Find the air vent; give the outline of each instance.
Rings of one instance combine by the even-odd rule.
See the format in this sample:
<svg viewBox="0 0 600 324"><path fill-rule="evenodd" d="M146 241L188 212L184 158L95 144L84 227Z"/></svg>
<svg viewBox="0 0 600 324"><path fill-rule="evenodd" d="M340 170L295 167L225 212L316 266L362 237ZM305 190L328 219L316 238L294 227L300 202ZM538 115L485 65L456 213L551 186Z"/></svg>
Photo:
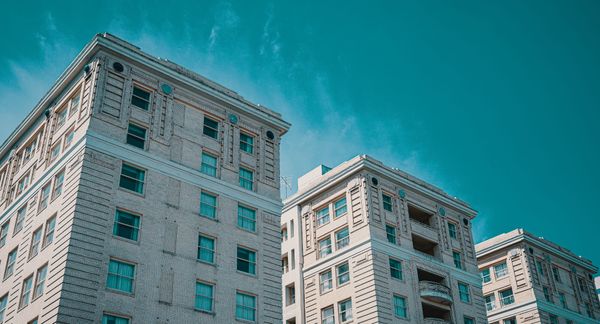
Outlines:
<svg viewBox="0 0 600 324"><path fill-rule="evenodd" d="M438 210L438 211L441 216L445 216L446 212L444 207L440 207Z"/></svg>
<svg viewBox="0 0 600 324"><path fill-rule="evenodd" d="M275 137L273 132L271 131L267 131L267 133L266 134L268 139L273 140L274 138Z"/></svg>
<svg viewBox="0 0 600 324"><path fill-rule="evenodd" d="M528 251L529 251L530 254L534 254L534 252L533 248L529 247Z"/></svg>
<svg viewBox="0 0 600 324"><path fill-rule="evenodd" d="M91 69L90 65L88 64L84 66L83 70L85 75L88 75L90 73Z"/></svg>
<svg viewBox="0 0 600 324"><path fill-rule="evenodd" d="M463 224L466 226L470 225L469 224L469 220L467 218L463 218Z"/></svg>
<svg viewBox="0 0 600 324"><path fill-rule="evenodd" d="M375 186L379 185L378 184L378 179L374 177L372 179L372 184Z"/></svg>
<svg viewBox="0 0 600 324"><path fill-rule="evenodd" d="M122 73L124 71L124 67L121 63L117 62L114 62L112 66L114 70L120 73Z"/></svg>

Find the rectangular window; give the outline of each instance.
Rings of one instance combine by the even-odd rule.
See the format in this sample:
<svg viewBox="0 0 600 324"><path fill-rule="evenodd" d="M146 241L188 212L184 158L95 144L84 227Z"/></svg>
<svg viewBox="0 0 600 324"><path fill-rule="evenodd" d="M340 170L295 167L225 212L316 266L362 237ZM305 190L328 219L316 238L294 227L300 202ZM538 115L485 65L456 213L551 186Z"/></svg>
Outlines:
<svg viewBox="0 0 600 324"><path fill-rule="evenodd" d="M33 284L33 277L32 275L27 278L24 281L22 286L21 295L19 303L19 309L20 309L26 306L30 303L31 292Z"/></svg>
<svg viewBox="0 0 600 324"><path fill-rule="evenodd" d="M319 275L320 283L320 292L323 293L329 291L333 288L332 279L332 272L333 271L329 270L325 272L324 272Z"/></svg>
<svg viewBox="0 0 600 324"><path fill-rule="evenodd" d="M33 232L32 237L30 250L29 257L30 259L37 255L39 253L40 249L40 245L42 237L42 226L41 226Z"/></svg>
<svg viewBox="0 0 600 324"><path fill-rule="evenodd" d="M48 205L51 189L51 183L47 183L41 190L39 207L38 208L38 212L39 212L45 209Z"/></svg>
<svg viewBox="0 0 600 324"><path fill-rule="evenodd" d="M240 167L239 172L239 185L243 188L247 189L248 190L253 190L253 172L247 169Z"/></svg>
<svg viewBox="0 0 600 324"><path fill-rule="evenodd" d="M134 125L136 124L129 123L128 128L126 140L126 143L133 146L141 149L145 149L146 133L146 129L140 126Z"/></svg>
<svg viewBox="0 0 600 324"><path fill-rule="evenodd" d="M198 246L197 259L209 263L214 263L215 249L215 239L203 235L199 235L198 242Z"/></svg>
<svg viewBox="0 0 600 324"><path fill-rule="evenodd" d="M335 324L335 320L334 309L332 305L321 310L322 324Z"/></svg>
<svg viewBox="0 0 600 324"><path fill-rule="evenodd" d="M135 265L111 259L109 263L107 281L107 288L113 289L129 293L133 293L134 286L135 272Z"/></svg>
<svg viewBox="0 0 600 324"><path fill-rule="evenodd" d="M51 162L55 161L58 156L60 155L61 145L60 140L59 142L55 144L55 146L51 149L49 162Z"/></svg>
<svg viewBox="0 0 600 324"><path fill-rule="evenodd" d="M395 259L389 258L390 273L392 278L400 280L403 280L403 274L401 261Z"/></svg>
<svg viewBox="0 0 600 324"><path fill-rule="evenodd" d="M329 207L326 207L321 209L316 212L317 224L318 226L323 225L329 223L330 219L329 211Z"/></svg>
<svg viewBox="0 0 600 324"><path fill-rule="evenodd" d="M254 232L256 231L256 211L252 209L239 205L238 206L238 226L242 228L243 229Z"/></svg>
<svg viewBox="0 0 600 324"><path fill-rule="evenodd" d="M468 303L470 303L471 299L470 294L470 290L468 285L463 283L458 282L459 294L459 296L461 301Z"/></svg>
<svg viewBox="0 0 600 324"><path fill-rule="evenodd" d="M516 318L512 317L514 318L511 318L503 320L503 324L517 324Z"/></svg>
<svg viewBox="0 0 600 324"><path fill-rule="evenodd" d="M336 243L336 249L339 250L349 245L349 230L347 227L335 233Z"/></svg>
<svg viewBox="0 0 600 324"><path fill-rule="evenodd" d="M115 215L113 230L113 235L134 241L138 241L139 230L140 226L140 216L121 210L117 209Z"/></svg>
<svg viewBox="0 0 600 324"><path fill-rule="evenodd" d="M243 272L255 275L256 273L256 252L237 246L237 270Z"/></svg>
<svg viewBox="0 0 600 324"><path fill-rule="evenodd" d="M8 298L8 294L4 295L5 296L0 297L0 323L2 323L4 319L4 315L6 310Z"/></svg>
<svg viewBox="0 0 600 324"><path fill-rule="evenodd" d="M201 216L209 218L214 219L216 218L217 210L217 197L213 195L206 193L202 192L204 193L201 193L200 202L200 214Z"/></svg>
<svg viewBox="0 0 600 324"><path fill-rule="evenodd" d="M79 109L80 103L80 94L77 94L71 98L69 104L69 117L73 116Z"/></svg>
<svg viewBox="0 0 600 324"><path fill-rule="evenodd" d="M402 318L407 318L408 315L406 302L406 298L400 296L394 295L393 298L394 310L395 316Z"/></svg>
<svg viewBox="0 0 600 324"><path fill-rule="evenodd" d="M70 129L66 134L64 137L64 147L63 151L67 149L71 144L73 140L75 131L73 130L75 129Z"/></svg>
<svg viewBox="0 0 600 324"><path fill-rule="evenodd" d="M550 324L559 324L559 321L557 316L555 315L550 314L549 318L550 320Z"/></svg>
<svg viewBox="0 0 600 324"><path fill-rule="evenodd" d="M123 163L121 172L120 181L120 187L129 190L142 194L144 191L145 171L139 168Z"/></svg>
<svg viewBox="0 0 600 324"><path fill-rule="evenodd" d="M66 106L58 112L57 113L57 123L56 127L57 129L61 127L61 126L65 124L67 117L68 109Z"/></svg>
<svg viewBox="0 0 600 324"><path fill-rule="evenodd" d="M449 222L448 225L449 236L452 238L456 239L457 237L457 231L456 224Z"/></svg>
<svg viewBox="0 0 600 324"><path fill-rule="evenodd" d="M29 183L29 172L28 172L18 181L17 186L17 188L16 195L18 195L22 192L28 187Z"/></svg>
<svg viewBox="0 0 600 324"><path fill-rule="evenodd" d="M23 227L24 222L26 215L26 205L25 205L17 211L17 213L14 230L13 231L13 236L20 232Z"/></svg>
<svg viewBox="0 0 600 324"><path fill-rule="evenodd" d="M334 215L336 218L343 215L347 213L347 206L346 199L345 197L339 200L334 203Z"/></svg>
<svg viewBox="0 0 600 324"><path fill-rule="evenodd" d="M484 296L485 303L486 309L487 311L491 311L495 309L496 308L495 301L495 295L493 294L489 294L491 295Z"/></svg>
<svg viewBox="0 0 600 324"><path fill-rule="evenodd" d="M563 308L568 309L568 307L565 294L561 292L559 292L559 297L561 305Z"/></svg>
<svg viewBox="0 0 600 324"><path fill-rule="evenodd" d="M33 299L35 299L43 295L45 287L45 282L47 274L47 265L44 265L44 266L38 269L36 275L35 286L34 290Z"/></svg>
<svg viewBox="0 0 600 324"><path fill-rule="evenodd" d="M140 88L134 85L131 99L131 103L134 107L135 106L144 110L149 110L150 100L150 92L147 91Z"/></svg>
<svg viewBox="0 0 600 324"><path fill-rule="evenodd" d="M130 322L131 321L127 318L117 316L113 315L103 314L102 324L129 324Z"/></svg>
<svg viewBox="0 0 600 324"><path fill-rule="evenodd" d="M462 258L460 253L455 251L453 251L453 258L454 264L457 269L461 269L463 268L462 263Z"/></svg>
<svg viewBox="0 0 600 324"><path fill-rule="evenodd" d="M387 239L389 243L396 244L396 229L395 227L390 225L386 225L386 233Z"/></svg>
<svg viewBox="0 0 600 324"><path fill-rule="evenodd" d="M393 211L392 198L391 196L384 194L382 194L383 206L384 210L391 212Z"/></svg>
<svg viewBox="0 0 600 324"><path fill-rule="evenodd" d="M465 316L464 317L464 324L474 324L475 322L476 321L472 318Z"/></svg>
<svg viewBox="0 0 600 324"><path fill-rule="evenodd" d="M56 199L58 197L62 194L63 185L64 181L64 171L60 171L54 178L54 187L52 195L52 199Z"/></svg>
<svg viewBox="0 0 600 324"><path fill-rule="evenodd" d="M556 282L560 283L562 282L560 274L560 272L559 268L555 267L552 268L554 278Z"/></svg>
<svg viewBox="0 0 600 324"><path fill-rule="evenodd" d="M489 268L486 268L481 271L482 282L485 283L487 283L491 281L491 276Z"/></svg>
<svg viewBox="0 0 600 324"><path fill-rule="evenodd" d="M551 294L550 293L550 289L548 287L544 286L543 288L543 292L545 300L548 302L553 303Z"/></svg>
<svg viewBox="0 0 600 324"><path fill-rule="evenodd" d="M544 276L545 275L543 265L541 261L537 260L535 262L536 264L537 270L540 276Z"/></svg>
<svg viewBox="0 0 600 324"><path fill-rule="evenodd" d="M500 302L501 306L506 306L514 303L514 298L513 294L512 289L506 289L508 290L501 291L499 292L500 298Z"/></svg>
<svg viewBox="0 0 600 324"><path fill-rule="evenodd" d="M322 258L332 253L331 240L330 236L329 235L328 237L319 241L319 257Z"/></svg>
<svg viewBox="0 0 600 324"><path fill-rule="evenodd" d="M337 285L340 286L350 281L349 265L348 262L346 262L337 266L336 265L337 281Z"/></svg>
<svg viewBox="0 0 600 324"><path fill-rule="evenodd" d="M0 228L0 248L4 246L6 243L6 239L8 234L10 223L10 219L4 223Z"/></svg>
<svg viewBox="0 0 600 324"><path fill-rule="evenodd" d="M242 133L240 133L240 148L241 150L250 154L253 154L254 143L254 139L252 136Z"/></svg>
<svg viewBox="0 0 600 324"><path fill-rule="evenodd" d="M56 220L56 216L54 216L47 220L45 230L44 238L43 247L45 247L52 243L53 241L54 232Z"/></svg>
<svg viewBox="0 0 600 324"><path fill-rule="evenodd" d="M18 251L18 247L9 252L7 259L7 261L4 274L4 279L6 279L12 275L14 271L14 267L16 260Z"/></svg>
<svg viewBox="0 0 600 324"><path fill-rule="evenodd" d="M204 117L203 132L203 134L209 137L216 139L218 139L218 122L210 118L206 117Z"/></svg>
<svg viewBox="0 0 600 324"><path fill-rule="evenodd" d="M585 303L585 307L587 316L591 318L595 318L594 315L594 311L593 313L592 307L590 303Z"/></svg>
<svg viewBox="0 0 600 324"><path fill-rule="evenodd" d="M200 171L205 174L214 177L218 176L217 175L217 159L216 157L211 155L204 152L202 153L201 162L201 169Z"/></svg>
<svg viewBox="0 0 600 324"><path fill-rule="evenodd" d="M285 294L286 306L292 305L295 304L295 286L296 285L292 284L285 287Z"/></svg>
<svg viewBox="0 0 600 324"><path fill-rule="evenodd" d="M208 284L201 282L196 282L195 305L195 309L207 312L213 312L214 289L214 285Z"/></svg>
<svg viewBox="0 0 600 324"><path fill-rule="evenodd" d="M256 321L256 297L252 295L245 294L237 291L236 296L236 319L251 321L253 322Z"/></svg>
<svg viewBox="0 0 600 324"><path fill-rule="evenodd" d="M353 317L352 314L352 304L351 299L347 299L347 300L339 302L338 305L339 316L342 323L346 322L351 321Z"/></svg>
<svg viewBox="0 0 600 324"><path fill-rule="evenodd" d="M494 266L494 270L496 279L502 278L508 274L508 270L507 265L505 262Z"/></svg>

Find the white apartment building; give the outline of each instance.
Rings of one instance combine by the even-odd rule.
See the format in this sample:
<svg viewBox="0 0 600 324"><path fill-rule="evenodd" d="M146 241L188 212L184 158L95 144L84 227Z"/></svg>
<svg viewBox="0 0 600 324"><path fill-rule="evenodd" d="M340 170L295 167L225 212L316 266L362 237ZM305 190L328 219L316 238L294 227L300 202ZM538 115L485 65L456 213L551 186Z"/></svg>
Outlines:
<svg viewBox="0 0 600 324"><path fill-rule="evenodd" d="M588 324L600 322L600 304L594 287L593 276L598 270L591 261L576 255L567 249L543 238L537 237L522 229L516 229L510 232L499 235L476 245L478 264L483 284L483 292L489 322L493 324L537 323L562 324Z"/></svg>
<svg viewBox="0 0 600 324"><path fill-rule="evenodd" d="M283 314L284 324L387 323L487 323L475 255L471 223L477 213L465 203L445 193L439 189L402 171L388 167L368 156L358 156L332 169L321 165L298 179L298 192L284 201L284 209L281 220L282 240L282 275Z"/></svg>
<svg viewBox="0 0 600 324"><path fill-rule="evenodd" d="M174 63L148 55L135 46L108 34L98 34L84 48L30 113L0 147L0 323L101 323L108 324L163 323L281 323L280 214L279 149L281 137L291 127L279 114L248 101L236 93Z"/></svg>

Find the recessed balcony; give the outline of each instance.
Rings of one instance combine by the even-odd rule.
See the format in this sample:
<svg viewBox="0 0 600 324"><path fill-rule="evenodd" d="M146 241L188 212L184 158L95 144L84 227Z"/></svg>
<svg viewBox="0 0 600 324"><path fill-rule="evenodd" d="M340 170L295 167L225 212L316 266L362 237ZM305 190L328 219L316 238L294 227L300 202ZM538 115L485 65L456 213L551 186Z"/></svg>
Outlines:
<svg viewBox="0 0 600 324"><path fill-rule="evenodd" d="M420 281L419 284L420 292L420 296L425 299L434 302L443 304L448 305L452 304L453 301L450 288L440 283L431 281Z"/></svg>
<svg viewBox="0 0 600 324"><path fill-rule="evenodd" d="M437 318L425 318L424 320L424 324L450 324L450 322L446 320Z"/></svg>

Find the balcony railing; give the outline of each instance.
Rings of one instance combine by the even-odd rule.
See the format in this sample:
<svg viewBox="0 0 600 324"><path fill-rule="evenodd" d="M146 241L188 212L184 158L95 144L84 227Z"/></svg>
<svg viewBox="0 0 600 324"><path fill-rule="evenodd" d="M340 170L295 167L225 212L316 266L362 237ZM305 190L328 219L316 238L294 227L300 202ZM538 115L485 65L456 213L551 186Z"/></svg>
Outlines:
<svg viewBox="0 0 600 324"><path fill-rule="evenodd" d="M450 324L450 321L444 320L445 319L433 318L425 318L424 320L424 324Z"/></svg>
<svg viewBox="0 0 600 324"><path fill-rule="evenodd" d="M420 281L419 285L421 297L429 300L445 304L451 304L453 300L452 297L450 288L440 283L429 281Z"/></svg>
<svg viewBox="0 0 600 324"><path fill-rule="evenodd" d="M513 295L509 295L509 296L502 297L500 300L501 306L506 306L514 303L514 297Z"/></svg>

